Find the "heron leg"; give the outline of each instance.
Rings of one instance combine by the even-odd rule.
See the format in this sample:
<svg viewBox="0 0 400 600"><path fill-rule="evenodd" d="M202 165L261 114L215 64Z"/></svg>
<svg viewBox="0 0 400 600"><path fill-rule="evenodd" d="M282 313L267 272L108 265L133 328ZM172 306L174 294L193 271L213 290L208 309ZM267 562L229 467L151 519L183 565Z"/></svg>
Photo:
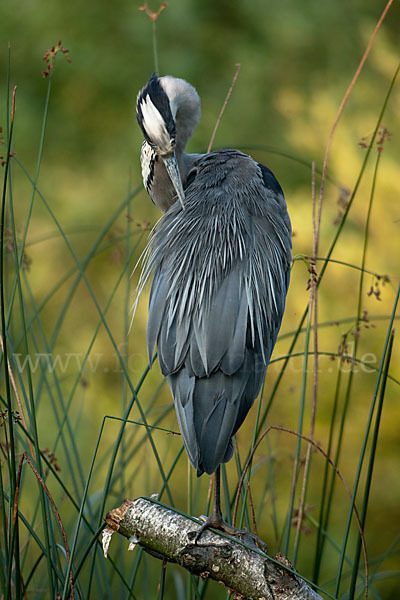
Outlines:
<svg viewBox="0 0 400 600"><path fill-rule="evenodd" d="M200 528L196 531L189 533L190 538L193 539L195 544L197 544L203 532L210 528L218 529L230 535L240 537L243 542L255 546L264 551L267 552L267 546L258 536L246 530L238 529L227 523L222 517L220 491L220 465L212 476L214 479L214 494L213 505L211 514Z"/></svg>

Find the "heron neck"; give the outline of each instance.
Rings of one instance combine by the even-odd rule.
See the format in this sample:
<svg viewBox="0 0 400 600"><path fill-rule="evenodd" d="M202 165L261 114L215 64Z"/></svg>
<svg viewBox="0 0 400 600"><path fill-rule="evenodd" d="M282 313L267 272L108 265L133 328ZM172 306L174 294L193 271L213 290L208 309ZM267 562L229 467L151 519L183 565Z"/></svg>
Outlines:
<svg viewBox="0 0 400 600"><path fill-rule="evenodd" d="M151 198L155 205L163 211L166 212L171 205L176 201L176 192L165 168L164 164L159 157L154 164L154 175L150 193ZM199 154L187 154L176 149L176 156L183 186L185 187L187 176L196 160L202 156Z"/></svg>

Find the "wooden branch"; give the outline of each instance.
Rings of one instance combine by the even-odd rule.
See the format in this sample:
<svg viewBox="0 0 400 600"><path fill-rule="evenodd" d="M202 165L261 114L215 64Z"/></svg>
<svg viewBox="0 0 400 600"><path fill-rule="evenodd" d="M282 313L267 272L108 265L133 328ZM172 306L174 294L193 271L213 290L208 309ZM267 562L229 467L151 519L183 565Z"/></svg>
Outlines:
<svg viewBox="0 0 400 600"><path fill-rule="evenodd" d="M138 498L133 501L125 500L120 507L112 510L104 517L109 529L104 532L103 543L106 556L111 533L116 531L130 539L130 550L138 543L153 555L165 561L175 562L194 574L213 579L223 584L236 594L234 598L238 600L323 600L297 574L288 560L279 554L272 559L257 547L251 537L244 535L241 540L208 530L202 534L197 544L190 541L190 533L196 531L200 525L188 517L174 511L149 498Z"/></svg>

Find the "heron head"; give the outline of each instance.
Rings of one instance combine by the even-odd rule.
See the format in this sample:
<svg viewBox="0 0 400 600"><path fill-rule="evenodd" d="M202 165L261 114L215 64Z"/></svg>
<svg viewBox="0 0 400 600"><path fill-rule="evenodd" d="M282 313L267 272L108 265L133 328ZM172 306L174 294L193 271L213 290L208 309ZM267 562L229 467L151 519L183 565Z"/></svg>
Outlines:
<svg viewBox="0 0 400 600"><path fill-rule="evenodd" d="M185 195L183 189L175 153L176 137L176 124L171 110L170 101L156 74L154 74L138 95L136 105L137 120L147 142L162 159L183 208Z"/></svg>

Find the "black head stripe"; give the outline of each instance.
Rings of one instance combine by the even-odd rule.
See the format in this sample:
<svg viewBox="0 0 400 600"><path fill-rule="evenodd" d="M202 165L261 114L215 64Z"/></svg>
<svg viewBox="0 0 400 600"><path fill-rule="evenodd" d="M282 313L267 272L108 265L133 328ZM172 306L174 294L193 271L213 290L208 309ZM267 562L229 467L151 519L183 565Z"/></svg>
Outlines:
<svg viewBox="0 0 400 600"><path fill-rule="evenodd" d="M153 154L150 161L149 172L149 174L146 182L145 185L147 192L150 193L154 177L154 173L155 163L157 162L158 158L157 154Z"/></svg>
<svg viewBox="0 0 400 600"><path fill-rule="evenodd" d="M151 101L160 113L163 118L166 128L172 139L175 138L176 132L175 122L172 115L168 96L162 87L156 74L154 73L146 85L138 95L136 107L137 113L137 119L138 123L141 128L146 140L151 144L151 140L149 140L143 124L143 115L141 107L142 104L149 95Z"/></svg>

